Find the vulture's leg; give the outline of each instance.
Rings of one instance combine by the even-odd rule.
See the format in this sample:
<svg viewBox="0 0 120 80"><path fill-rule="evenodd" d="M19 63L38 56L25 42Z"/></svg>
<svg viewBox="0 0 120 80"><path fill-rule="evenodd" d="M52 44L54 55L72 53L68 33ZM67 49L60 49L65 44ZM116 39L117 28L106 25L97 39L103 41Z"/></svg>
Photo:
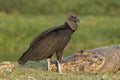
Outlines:
<svg viewBox="0 0 120 80"><path fill-rule="evenodd" d="M53 54L51 55L47 58L47 70L50 71L51 71L51 66L50 68L51 62L51 58Z"/></svg>
<svg viewBox="0 0 120 80"><path fill-rule="evenodd" d="M47 70L50 71L51 71L50 64L51 58L47 58Z"/></svg>
<svg viewBox="0 0 120 80"><path fill-rule="evenodd" d="M57 51L56 53L57 59L57 63L58 71L61 75L62 73L61 66L62 58L63 50L59 51Z"/></svg>

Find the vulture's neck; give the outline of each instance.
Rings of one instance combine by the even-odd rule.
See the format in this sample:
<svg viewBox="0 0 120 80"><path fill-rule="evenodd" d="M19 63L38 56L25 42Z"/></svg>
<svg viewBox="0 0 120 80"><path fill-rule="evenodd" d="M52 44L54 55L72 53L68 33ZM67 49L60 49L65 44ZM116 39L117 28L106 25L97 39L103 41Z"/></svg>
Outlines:
<svg viewBox="0 0 120 80"><path fill-rule="evenodd" d="M71 30L73 32L76 30L72 30L66 21L64 24L65 25L67 29Z"/></svg>

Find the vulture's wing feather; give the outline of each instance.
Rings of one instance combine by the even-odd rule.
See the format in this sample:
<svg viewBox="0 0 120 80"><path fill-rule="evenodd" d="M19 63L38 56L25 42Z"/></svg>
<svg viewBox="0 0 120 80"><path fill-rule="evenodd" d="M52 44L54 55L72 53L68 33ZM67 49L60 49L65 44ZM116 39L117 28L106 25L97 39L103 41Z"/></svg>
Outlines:
<svg viewBox="0 0 120 80"><path fill-rule="evenodd" d="M62 26L59 27L55 27L47 30L42 33L34 39L30 45L29 49L25 52L19 60L20 65L21 64L24 64L26 61L31 60L36 60L34 61L40 60L46 58L50 56L54 53L57 48L57 46L58 42L56 41L64 41L59 39L63 39L65 38L60 38L60 36L58 36L57 37L56 32L60 30L64 30L66 28Z"/></svg>
<svg viewBox="0 0 120 80"><path fill-rule="evenodd" d="M30 45L31 47L37 42L42 39L46 36L51 32L64 29L65 27L61 25L61 26L51 28L47 30L46 30L39 35L32 41Z"/></svg>

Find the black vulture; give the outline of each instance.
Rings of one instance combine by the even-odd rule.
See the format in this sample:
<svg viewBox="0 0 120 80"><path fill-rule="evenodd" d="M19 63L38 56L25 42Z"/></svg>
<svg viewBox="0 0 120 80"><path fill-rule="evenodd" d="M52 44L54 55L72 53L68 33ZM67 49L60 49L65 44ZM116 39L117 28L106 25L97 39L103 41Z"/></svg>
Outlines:
<svg viewBox="0 0 120 80"><path fill-rule="evenodd" d="M22 56L19 58L18 63L22 65L26 63L28 60L37 61L45 59L47 59L48 66L47 67L49 71L50 69L50 59L54 53L56 53L58 68L58 72L61 73L62 73L60 65L61 63L63 52L64 49L68 43L70 39L73 32L77 30L78 26L77 23L79 20L79 18L74 14L69 14L67 17L67 18L64 24L59 26L48 29L43 32L39 35L31 42L30 47L25 51L27 52L24 52Z"/></svg>

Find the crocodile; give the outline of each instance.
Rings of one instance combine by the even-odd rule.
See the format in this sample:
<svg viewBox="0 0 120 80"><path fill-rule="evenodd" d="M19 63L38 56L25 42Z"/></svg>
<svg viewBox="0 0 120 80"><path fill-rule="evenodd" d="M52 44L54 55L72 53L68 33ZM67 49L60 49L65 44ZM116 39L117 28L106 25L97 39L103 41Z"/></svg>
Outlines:
<svg viewBox="0 0 120 80"><path fill-rule="evenodd" d="M81 72L79 71L91 73L104 72L115 72L119 71L120 67L120 45L116 45L114 46L108 46L96 48L91 49L87 50L80 50L71 55L66 57L62 59L62 70L65 72L71 71L74 72ZM50 66L52 71L57 71L57 64L55 60L52 60L51 62L51 66Z"/></svg>

